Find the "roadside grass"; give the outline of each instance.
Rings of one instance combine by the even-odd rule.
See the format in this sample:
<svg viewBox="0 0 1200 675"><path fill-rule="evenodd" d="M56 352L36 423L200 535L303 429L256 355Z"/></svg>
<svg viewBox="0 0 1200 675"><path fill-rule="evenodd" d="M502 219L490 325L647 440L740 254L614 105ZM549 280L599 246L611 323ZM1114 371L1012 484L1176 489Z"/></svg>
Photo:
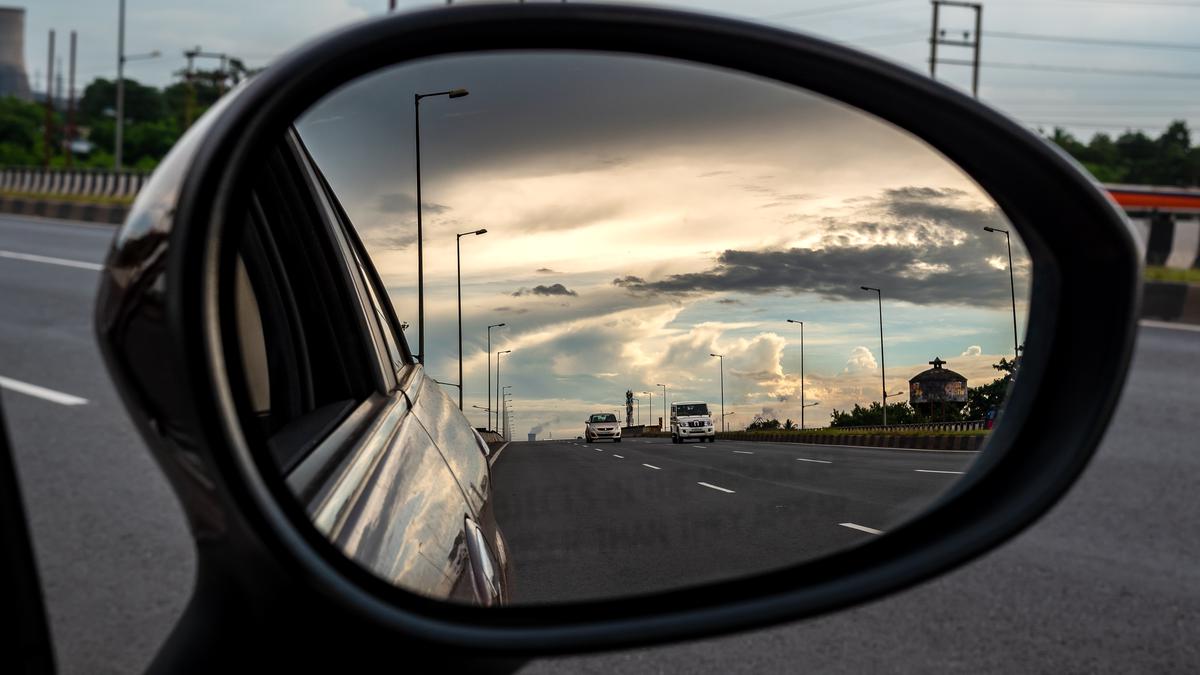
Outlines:
<svg viewBox="0 0 1200 675"><path fill-rule="evenodd" d="M81 195L46 193L7 191L0 191L0 198L9 198L29 200L37 200L105 205L116 205L127 206L133 203L133 197L121 197L98 195Z"/></svg>
<svg viewBox="0 0 1200 675"><path fill-rule="evenodd" d="M1146 266L1144 274L1144 279L1148 281L1174 282L1181 283L1200 284L1200 269L1195 268L1185 269L1171 268L1160 266Z"/></svg>

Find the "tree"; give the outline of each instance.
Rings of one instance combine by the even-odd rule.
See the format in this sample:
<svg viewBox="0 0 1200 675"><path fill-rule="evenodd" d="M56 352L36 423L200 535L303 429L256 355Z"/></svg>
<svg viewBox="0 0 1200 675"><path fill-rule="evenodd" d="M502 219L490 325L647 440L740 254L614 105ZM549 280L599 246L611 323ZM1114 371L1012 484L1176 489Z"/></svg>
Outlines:
<svg viewBox="0 0 1200 675"><path fill-rule="evenodd" d="M878 426L883 424L883 408L879 402L872 402L869 407L865 408L856 403L850 411L841 411L834 409L831 414L830 427L865 426ZM916 411L906 402L888 404L887 415L889 425L913 423L917 421Z"/></svg>
<svg viewBox="0 0 1200 675"><path fill-rule="evenodd" d="M14 166L39 164L42 160L42 147L44 116L44 108L37 104L12 97L2 97L0 101L0 165Z"/></svg>
<svg viewBox="0 0 1200 675"><path fill-rule="evenodd" d="M124 112L126 122L160 120L167 114L162 95L156 88L141 84L125 77ZM97 78L87 85L79 102L80 123L84 125L92 125L102 120L114 118L116 105L116 81L102 78Z"/></svg>
<svg viewBox="0 0 1200 675"><path fill-rule="evenodd" d="M787 418L782 428L785 430L794 430L797 428L790 418Z"/></svg>
<svg viewBox="0 0 1200 675"><path fill-rule="evenodd" d="M1054 129L1048 138L1080 162L1100 181L1181 186L1200 186L1200 146L1191 145L1190 133L1185 120L1175 120L1155 139L1140 131L1127 130L1115 139L1106 134L1096 133L1086 145L1061 128Z"/></svg>
<svg viewBox="0 0 1200 675"><path fill-rule="evenodd" d="M767 419L757 415L753 422L746 427L746 431L756 431L779 430L781 425L778 419Z"/></svg>

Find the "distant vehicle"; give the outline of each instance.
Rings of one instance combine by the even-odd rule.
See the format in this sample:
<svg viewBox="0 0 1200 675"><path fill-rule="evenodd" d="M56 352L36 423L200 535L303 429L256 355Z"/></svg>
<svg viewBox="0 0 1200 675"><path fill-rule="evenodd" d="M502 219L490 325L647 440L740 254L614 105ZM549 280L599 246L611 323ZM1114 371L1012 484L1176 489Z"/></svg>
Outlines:
<svg viewBox="0 0 1200 675"><path fill-rule="evenodd" d="M597 413L591 415L585 420L584 441L586 443L602 439L609 439L616 443L621 443L621 430L616 415L611 413Z"/></svg>
<svg viewBox="0 0 1200 675"><path fill-rule="evenodd" d="M685 439L694 438L702 442L715 442L715 429L706 403L698 401L682 401L671 404L671 438L673 443L682 443Z"/></svg>

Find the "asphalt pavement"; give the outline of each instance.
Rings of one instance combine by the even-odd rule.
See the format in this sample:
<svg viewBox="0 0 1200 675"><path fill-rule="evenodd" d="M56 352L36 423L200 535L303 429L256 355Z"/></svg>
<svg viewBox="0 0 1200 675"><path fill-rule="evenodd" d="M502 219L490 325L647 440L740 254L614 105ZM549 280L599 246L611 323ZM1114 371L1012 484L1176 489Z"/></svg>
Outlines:
<svg viewBox="0 0 1200 675"><path fill-rule="evenodd" d="M1081 480L1046 518L1000 549L952 573L884 599L825 617L711 640L532 662L522 673L703 672L952 672L1200 672L1200 443L1196 398L1200 376L1200 331L1144 325L1127 388L1101 449ZM142 670L182 611L193 584L195 558L179 505L140 442L103 370L90 326L97 271L113 229L105 227L0 215L0 378L0 389L27 506L61 673L124 673ZM732 499L759 499L805 491L794 485L768 487L745 460L777 461L770 457L744 456L713 446L640 446L630 441L595 451L567 445L551 466L579 470L575 482L628 483L625 494L642 499L660 489L679 498L676 508L713 513L709 503L728 506ZM864 467L856 480L849 454L842 465L808 467L847 472L837 495L812 496L812 502L864 509L853 517L886 523L896 500L859 504L863 482L875 474L887 486L887 467ZM834 524L824 541L832 546L870 535ZM554 509L553 491L542 489L517 509ZM514 452L508 470L540 459L535 454ZM694 484L701 481L735 491L729 494ZM519 554L536 570L533 549ZM616 500L597 489L585 488L598 499ZM677 454L714 453L683 461Z"/></svg>
<svg viewBox="0 0 1200 675"><path fill-rule="evenodd" d="M510 443L491 469L497 519L509 545L516 572L512 601L523 604L620 597L696 585L776 569L861 544L925 509L966 470L976 453L863 448L758 442L671 443L665 438L624 438L622 443L570 440Z"/></svg>

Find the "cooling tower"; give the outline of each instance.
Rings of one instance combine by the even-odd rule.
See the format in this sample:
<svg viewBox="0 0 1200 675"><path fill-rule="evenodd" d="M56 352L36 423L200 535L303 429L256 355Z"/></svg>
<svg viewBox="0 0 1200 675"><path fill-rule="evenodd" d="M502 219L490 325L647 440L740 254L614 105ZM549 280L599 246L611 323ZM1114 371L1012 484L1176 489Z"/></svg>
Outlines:
<svg viewBox="0 0 1200 675"><path fill-rule="evenodd" d="M24 62L24 34L25 8L0 7L0 96L14 96L27 100L32 98Z"/></svg>

